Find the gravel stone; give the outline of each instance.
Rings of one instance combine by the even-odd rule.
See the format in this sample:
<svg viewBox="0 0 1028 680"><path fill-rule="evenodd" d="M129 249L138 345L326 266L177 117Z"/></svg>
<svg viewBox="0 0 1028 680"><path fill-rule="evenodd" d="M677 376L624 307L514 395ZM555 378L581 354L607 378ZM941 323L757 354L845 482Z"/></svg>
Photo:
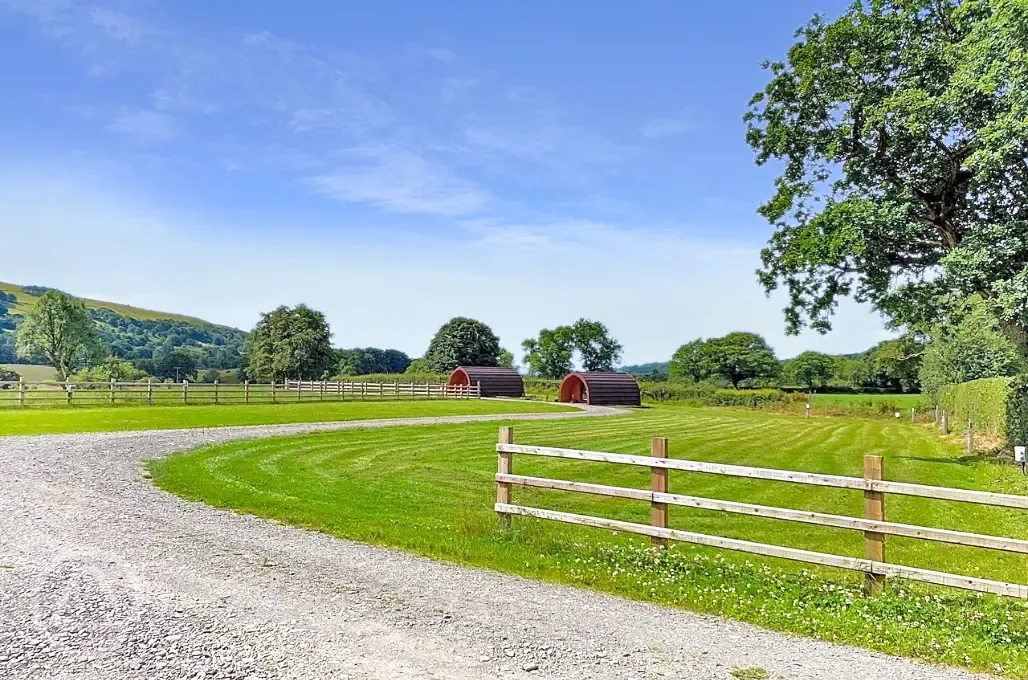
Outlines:
<svg viewBox="0 0 1028 680"><path fill-rule="evenodd" d="M0 438L0 612L0 679L144 680L413 679L480 680L499 677L544 677L559 680L645 678L727 679L731 668L758 666L789 680L953 680L977 677L963 671L930 666L856 649L777 634L742 624L502 574L447 564L215 509L166 494L148 483L140 462L208 443L336 429L493 420L544 419L614 414L612 409L586 409L582 413L484 416L190 430Z"/></svg>

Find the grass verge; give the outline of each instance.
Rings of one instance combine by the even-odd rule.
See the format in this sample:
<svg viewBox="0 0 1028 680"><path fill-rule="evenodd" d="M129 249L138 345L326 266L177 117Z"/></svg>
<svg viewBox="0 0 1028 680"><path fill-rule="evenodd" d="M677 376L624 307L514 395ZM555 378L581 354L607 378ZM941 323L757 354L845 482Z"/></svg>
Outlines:
<svg viewBox="0 0 1028 680"><path fill-rule="evenodd" d="M568 411L573 409L553 405L519 401L461 400L401 401L314 403L263 405L143 406L126 406L87 408L65 407L0 410L0 436L190 428L302 423L458 415L519 414Z"/></svg>
<svg viewBox="0 0 1028 680"><path fill-rule="evenodd" d="M860 596L861 575L679 545L656 558L644 542L610 532L515 517L512 531L500 534L493 511L496 425L463 425L341 432L217 445L150 463L156 485L184 497L365 542L392 546L435 558L569 584L748 621L770 628L927 660L1028 678L1028 610L1023 603L892 581L883 596L871 601ZM860 476L863 454L884 454L887 479L1023 494L1028 484L1013 467L960 457L959 450L924 428L885 420L811 419L769 413L664 406L623 418L518 424L517 442L645 454L652 436L669 436L673 457ZM863 536L857 532L673 507L672 527L844 555L862 556ZM675 472L671 476L671 492L860 516L863 502L859 492ZM887 515L891 521L1028 538L1024 512L908 497L889 497ZM896 563L1028 583L1028 561L1020 556L889 537L887 555ZM517 473L647 489L647 471L598 463L514 457ZM643 502L515 488L515 503L645 523L650 509Z"/></svg>

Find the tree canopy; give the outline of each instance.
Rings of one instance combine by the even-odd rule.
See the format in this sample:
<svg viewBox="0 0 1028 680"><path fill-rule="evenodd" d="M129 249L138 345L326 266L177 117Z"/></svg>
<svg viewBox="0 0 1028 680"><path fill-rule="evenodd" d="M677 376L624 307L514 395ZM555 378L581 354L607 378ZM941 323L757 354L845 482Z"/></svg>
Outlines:
<svg viewBox="0 0 1028 680"><path fill-rule="evenodd" d="M559 379L573 370L576 351L584 371L612 371L622 355L622 345L611 336L606 326L602 323L582 318L571 325L560 326L554 329L543 329L537 338L526 339L521 345L525 353L524 360L533 374L544 378Z"/></svg>
<svg viewBox="0 0 1028 680"><path fill-rule="evenodd" d="M918 338L908 335L896 339L884 341L862 354L853 367L851 379L858 387L894 392L917 392L920 388L919 373L924 352L924 346Z"/></svg>
<svg viewBox="0 0 1028 680"><path fill-rule="evenodd" d="M737 388L744 382L757 382L771 380L778 376L780 369L780 364L773 351L762 336L754 333L742 332L733 332L721 338L715 338L707 341L706 353L712 375L723 378Z"/></svg>
<svg viewBox="0 0 1028 680"><path fill-rule="evenodd" d="M410 357L401 351L393 349L384 350L372 347L336 351L337 362L335 371L339 374L346 376L355 376L373 374L399 374L405 372L411 363Z"/></svg>
<svg viewBox="0 0 1028 680"><path fill-rule="evenodd" d="M1025 47L1028 43L1028 0L858 0L834 23L817 16L798 32L798 41L783 60L765 63L772 80L750 103L747 138L759 163L782 162L774 196L759 210L776 228L764 252L759 278L769 292L781 285L788 289L787 329L794 334L807 324L824 333L840 297L848 295L873 304L895 323L925 330L957 302L975 293L990 301L1009 333L1021 338L1028 323L1028 77Z"/></svg>
<svg viewBox="0 0 1028 680"><path fill-rule="evenodd" d="M787 379L810 390L820 389L829 384L836 374L838 363L837 357L814 351L806 351L784 363L783 371Z"/></svg>
<svg viewBox="0 0 1028 680"><path fill-rule="evenodd" d="M158 352L154 360L139 362L138 366L160 380L167 380L172 379L176 381L187 380L196 380L198 372L198 365L197 356L192 352L180 348Z"/></svg>
<svg viewBox="0 0 1028 680"><path fill-rule="evenodd" d="M575 347L578 351L581 359L581 366L584 371L613 371L622 356L623 348L621 344L611 336L606 326L602 323L581 318L572 327Z"/></svg>
<svg viewBox="0 0 1028 680"><path fill-rule="evenodd" d="M334 355L330 342L331 332L327 321L322 313L302 304L295 307L282 306L265 314L250 333L246 346L247 373L250 377L264 381L288 379L313 380L322 378L331 367Z"/></svg>
<svg viewBox="0 0 1028 680"><path fill-rule="evenodd" d="M745 332L734 332L723 337L694 341L679 348L673 356L669 369L672 379L696 381L719 379L726 381L736 388L747 382L752 383L771 380L779 375L780 363L764 338L757 334Z"/></svg>
<svg viewBox="0 0 1028 680"><path fill-rule="evenodd" d="M711 372L706 351L706 340L698 339L681 346L673 355L668 368L669 379L676 381L680 380L694 382L699 382L711 377Z"/></svg>
<svg viewBox="0 0 1028 680"><path fill-rule="evenodd" d="M521 345L524 352L524 361L532 375L544 378L553 379L560 379L574 369L573 358L575 349L573 332L570 326L560 326L554 329L542 329L537 339L525 339Z"/></svg>
<svg viewBox="0 0 1028 680"><path fill-rule="evenodd" d="M449 372L459 366L497 366L501 350L499 339L488 325L473 319L462 317L456 317L441 327L432 340L425 356L427 366L431 372L440 373Z"/></svg>
<svg viewBox="0 0 1028 680"><path fill-rule="evenodd" d="M58 291L52 290L44 293L18 326L17 335L17 351L23 356L43 354L56 371L57 381L63 381L99 349L99 344L96 327L83 302Z"/></svg>

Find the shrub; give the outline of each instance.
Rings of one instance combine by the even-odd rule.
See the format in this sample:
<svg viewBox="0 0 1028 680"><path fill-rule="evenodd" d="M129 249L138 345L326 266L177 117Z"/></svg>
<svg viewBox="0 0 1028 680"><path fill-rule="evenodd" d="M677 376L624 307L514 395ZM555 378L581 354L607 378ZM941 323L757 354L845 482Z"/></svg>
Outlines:
<svg viewBox="0 0 1028 680"><path fill-rule="evenodd" d="M1004 333L992 309L979 298L974 297L964 303L959 322L944 329L937 329L933 332L934 338L925 351L919 375L924 391L937 399L949 385L966 383L986 378L1015 376L1021 368L1024 362L1015 343Z"/></svg>
<svg viewBox="0 0 1028 680"><path fill-rule="evenodd" d="M737 390L720 388L710 382L639 382L644 398L653 401L667 401L682 402L704 406L737 406L751 408L764 408L776 405L784 405L805 399L802 394L792 394L776 389Z"/></svg>
<svg viewBox="0 0 1028 680"><path fill-rule="evenodd" d="M124 382L144 380L149 377L146 372L137 368L130 362L110 356L97 365L89 368L82 369L69 377L71 381L78 383L106 383L112 380L119 382Z"/></svg>
<svg viewBox="0 0 1028 680"><path fill-rule="evenodd" d="M203 372L199 375L199 383L214 383L215 381L222 382L220 371L210 369Z"/></svg>
<svg viewBox="0 0 1028 680"><path fill-rule="evenodd" d="M973 424L975 431L995 436L1005 436L1007 431L1008 396L1011 391L1011 378L1000 377L981 379L947 386L941 390L939 406L946 411L952 426L956 428L969 421Z"/></svg>

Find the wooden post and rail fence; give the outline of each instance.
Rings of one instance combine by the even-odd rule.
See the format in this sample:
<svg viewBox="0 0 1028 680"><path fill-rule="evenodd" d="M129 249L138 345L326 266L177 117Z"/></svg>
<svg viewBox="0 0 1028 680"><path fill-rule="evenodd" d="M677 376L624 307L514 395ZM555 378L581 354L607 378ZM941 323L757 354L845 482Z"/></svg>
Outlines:
<svg viewBox="0 0 1028 680"><path fill-rule="evenodd" d="M657 550L673 541L865 573L865 592L872 596L883 590L887 577L892 577L1028 600L1028 586L889 563L884 546L889 535L1028 555L1028 540L897 523L886 521L886 496L890 494L1028 510L1028 496L1005 494L888 481L884 479L883 459L878 456L864 456L864 477L852 477L693 461L668 457L668 439L652 439L650 456L644 456L515 444L513 428L502 427L497 446L498 458L496 510L505 529L515 515L648 536ZM829 554L669 528L669 508L674 506L744 515L858 531L864 533L864 558ZM675 494L669 491L669 472L679 471L862 491L864 496L864 517L853 517ZM536 456L650 468L651 481L649 490L519 475L515 473L514 457L518 455ZM547 489L650 502L650 524L643 524L549 510L516 504L513 499L513 487Z"/></svg>
<svg viewBox="0 0 1028 680"><path fill-rule="evenodd" d="M57 405L89 405L94 406L124 404L146 405L201 404L219 405L228 404L268 404L322 401L452 399L481 399L481 385L452 385L395 381L391 383L351 381L307 381L287 380L283 382L261 383L245 381L241 384L176 382L99 382L87 383L65 382L34 382L20 381L0 381L0 408Z"/></svg>

